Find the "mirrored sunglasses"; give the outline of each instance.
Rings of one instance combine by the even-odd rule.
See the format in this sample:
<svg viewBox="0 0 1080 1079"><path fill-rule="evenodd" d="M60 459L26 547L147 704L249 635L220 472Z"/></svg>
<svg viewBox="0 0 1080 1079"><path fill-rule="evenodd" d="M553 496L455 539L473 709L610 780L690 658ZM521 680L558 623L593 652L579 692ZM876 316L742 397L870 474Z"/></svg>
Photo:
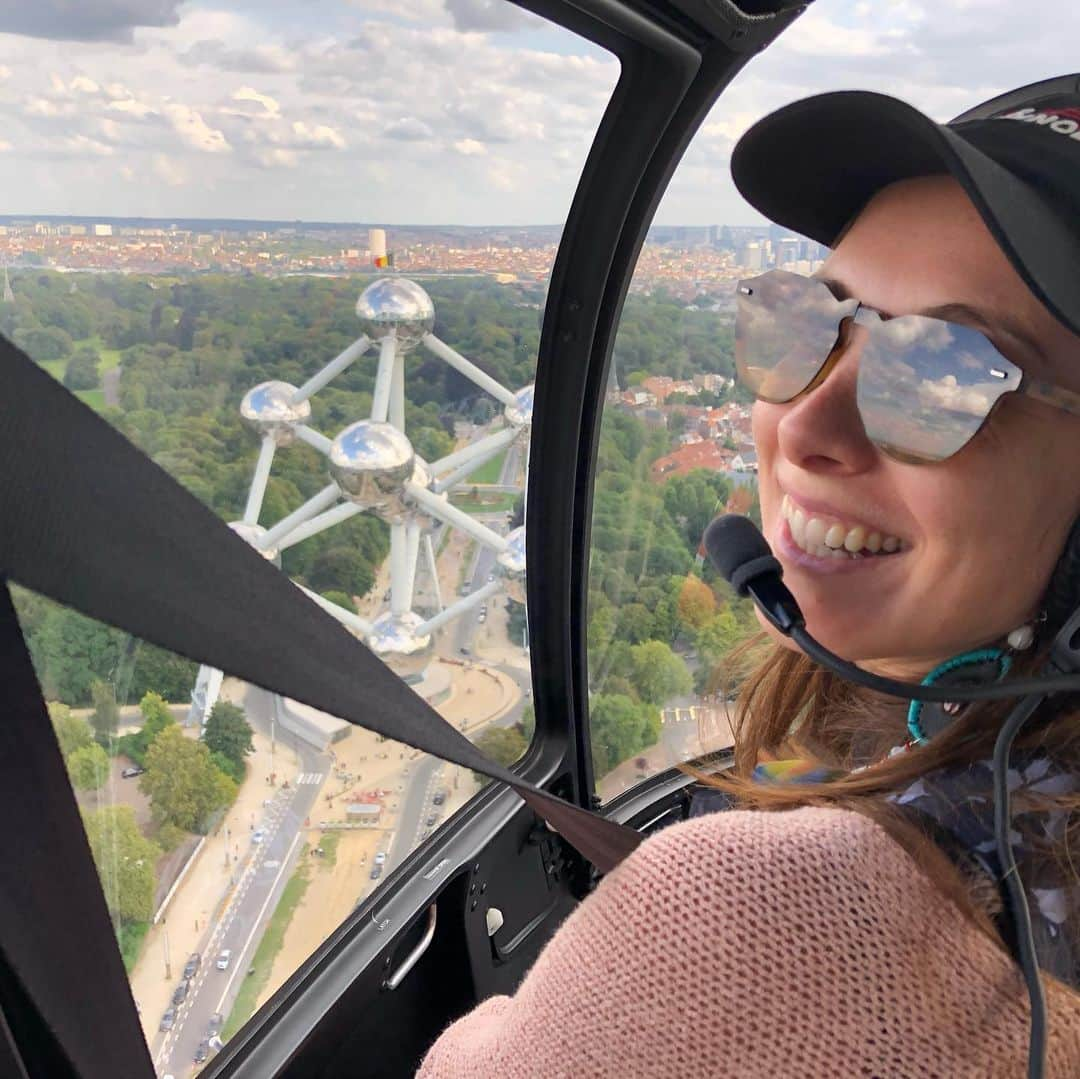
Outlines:
<svg viewBox="0 0 1080 1079"><path fill-rule="evenodd" d="M955 454L977 433L998 401L1008 392L1023 394L1080 416L1080 394L1027 376L975 328L926 316L908 315L886 319L856 299L838 300L823 281L778 269L738 283L735 352L738 379L760 400L775 404L786 403L821 384L843 352L842 335L849 331L858 347L857 407L868 438L887 455L908 463L938 462Z"/></svg>

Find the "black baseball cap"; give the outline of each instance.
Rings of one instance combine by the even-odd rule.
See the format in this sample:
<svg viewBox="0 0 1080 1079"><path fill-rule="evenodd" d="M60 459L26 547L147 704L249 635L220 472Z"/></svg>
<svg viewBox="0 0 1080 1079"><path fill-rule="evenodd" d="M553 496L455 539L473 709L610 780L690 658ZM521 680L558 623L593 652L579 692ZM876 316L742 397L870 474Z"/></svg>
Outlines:
<svg viewBox="0 0 1080 1079"><path fill-rule="evenodd" d="M732 153L731 170L736 186L749 203L775 222L829 246L874 194L895 180L948 172L960 182L1009 260L1034 293L1055 316L1076 333L1080 333L1080 74L1046 80L1000 95L941 125L901 100L875 92L851 91L826 93L793 103L763 118L743 135Z"/></svg>

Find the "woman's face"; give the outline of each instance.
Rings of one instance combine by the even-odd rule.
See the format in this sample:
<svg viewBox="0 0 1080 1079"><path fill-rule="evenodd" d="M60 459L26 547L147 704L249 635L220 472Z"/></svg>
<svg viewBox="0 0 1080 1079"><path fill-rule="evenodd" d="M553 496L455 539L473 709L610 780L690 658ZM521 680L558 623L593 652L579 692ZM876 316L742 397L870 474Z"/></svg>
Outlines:
<svg viewBox="0 0 1080 1079"><path fill-rule="evenodd" d="M783 406L758 402L753 408L763 526L813 635L832 650L867 667L905 677L921 676L943 659L995 641L1033 617L1080 505L1080 418L1014 393L1006 395L974 438L950 459L929 465L902 464L882 454L866 437L856 405L859 340L855 333L823 385ZM1012 269L958 183L950 177L934 176L898 182L879 193L857 219L820 272L840 298L852 296L885 315L918 314L950 304L965 304L982 313L985 325L975 323L1004 355L1033 376L1080 391L1080 339L1052 317ZM791 540L791 519L795 509L829 526L862 527L899 541L898 553L858 561L806 556ZM1014 337L998 323L1000 311L1025 331L1028 343Z"/></svg>

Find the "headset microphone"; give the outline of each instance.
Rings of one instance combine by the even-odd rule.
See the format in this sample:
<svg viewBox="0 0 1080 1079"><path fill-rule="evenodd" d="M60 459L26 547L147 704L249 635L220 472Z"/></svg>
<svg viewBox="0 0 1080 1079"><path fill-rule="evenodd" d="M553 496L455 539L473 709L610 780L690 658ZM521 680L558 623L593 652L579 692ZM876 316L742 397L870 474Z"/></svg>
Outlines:
<svg viewBox="0 0 1080 1079"><path fill-rule="evenodd" d="M940 687L916 685L874 675L840 658L816 641L805 629L805 620L793 595L781 581L782 567L758 529L747 517L731 514L716 518L705 531L703 541L709 560L740 596L750 596L769 622L796 642L807 655L841 677L890 696L927 701L952 702L1022 697L1000 728L993 753L993 788L997 855L1003 870L1002 897L1012 923L1014 956L1023 971L1031 1006L1028 1079L1041 1079L1045 1065L1046 1039L1046 1007L1032 932L1029 909L1010 842L1011 812L1008 782L1009 754L1017 733L1050 693L1080 690L1080 626L1080 608L1074 611L1054 640L1044 674L1038 678L1010 680L976 687Z"/></svg>

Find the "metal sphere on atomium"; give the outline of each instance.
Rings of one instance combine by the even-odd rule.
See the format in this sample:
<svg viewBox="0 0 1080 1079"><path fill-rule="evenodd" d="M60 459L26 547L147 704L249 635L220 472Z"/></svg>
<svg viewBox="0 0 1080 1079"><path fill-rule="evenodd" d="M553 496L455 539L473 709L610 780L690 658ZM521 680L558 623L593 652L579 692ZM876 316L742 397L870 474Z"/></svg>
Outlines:
<svg viewBox="0 0 1080 1079"><path fill-rule="evenodd" d="M266 559L279 568L281 564L280 550L276 547L264 548L262 544L267 533L266 529L256 524L252 524L242 521L234 521L229 523L228 527L255 549Z"/></svg>
<svg viewBox="0 0 1080 1079"><path fill-rule="evenodd" d="M505 406L504 413L506 420L515 428L526 430L531 426L533 413L534 385L530 384L514 393L514 402Z"/></svg>
<svg viewBox="0 0 1080 1079"><path fill-rule="evenodd" d="M404 484L412 478L416 469L415 452L407 436L391 424L379 421L361 420L343 429L331 444L328 456L330 474L348 500L392 523L400 523L410 512L403 502Z"/></svg>
<svg viewBox="0 0 1080 1079"><path fill-rule="evenodd" d="M434 323L434 306L426 291L414 282L403 278L384 278L376 281L366 288L357 301L356 312L366 337L378 341L394 332L397 347L403 351L417 346L424 336L432 331Z"/></svg>
<svg viewBox="0 0 1080 1079"><path fill-rule="evenodd" d="M245 394L240 407L242 420L261 437L269 435L278 447L288 446L296 439L295 425L307 423L311 415L311 406L308 399L294 404L292 398L298 390L289 383L274 380L262 383L254 387Z"/></svg>
<svg viewBox="0 0 1080 1079"><path fill-rule="evenodd" d="M505 583L505 590L510 599L524 605L526 601L525 575L526 571L526 528L522 526L511 531L506 537L506 548L498 554L496 560Z"/></svg>
<svg viewBox="0 0 1080 1079"><path fill-rule="evenodd" d="M372 651L379 655L393 654L401 656L409 656L426 652L431 644L431 635L417 632L423 621L419 615L410 610L398 615L388 611L377 617L372 624L370 632L367 637L367 644Z"/></svg>

